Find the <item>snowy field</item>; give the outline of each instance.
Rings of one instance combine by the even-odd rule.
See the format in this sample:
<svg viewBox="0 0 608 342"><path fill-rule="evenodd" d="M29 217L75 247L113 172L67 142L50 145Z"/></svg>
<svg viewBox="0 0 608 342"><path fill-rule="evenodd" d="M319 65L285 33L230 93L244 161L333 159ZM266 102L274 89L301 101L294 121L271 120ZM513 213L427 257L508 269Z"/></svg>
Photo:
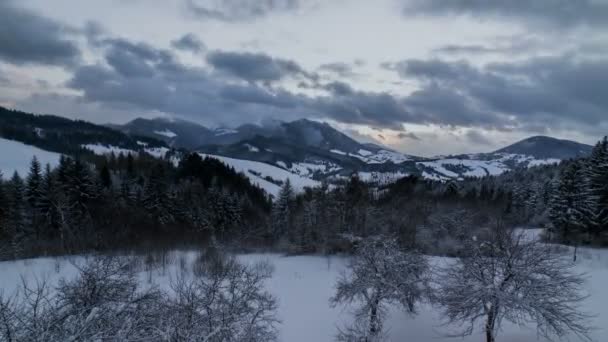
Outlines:
<svg viewBox="0 0 608 342"><path fill-rule="evenodd" d="M4 179L9 179L15 171L18 172L21 177L25 177L28 173L31 161L34 156L36 156L43 167L48 163L53 167L59 164L60 154L39 149L39 148L16 141L0 138L0 172L3 173Z"/></svg>
<svg viewBox="0 0 608 342"><path fill-rule="evenodd" d="M341 307L331 308L328 304L328 300L333 294L335 280L344 269L347 259L343 257L299 256L283 256L276 254L251 254L238 256L243 262L270 261L275 267L274 275L267 285L269 290L279 298L279 316L282 321L280 328L280 340L289 342L332 341L338 327L349 321L349 309ZM592 335L595 341L608 341L608 296L604 288L608 282L608 250L579 249L579 270L588 274L587 286L590 296L585 303L585 310L595 315L591 324L597 328ZM447 333L454 332L453 328L441 326L437 312L429 306L421 306L418 317L410 317L394 309L385 325L389 330L390 341L414 341L418 342L431 341L484 341L483 336L478 334L464 338L447 338ZM83 256L69 258L43 258L5 262L0 262L0 289L9 295L21 281L21 277L30 280L40 279L46 277L52 282L62 277L69 277L75 273L73 263L83 262ZM168 287L178 270L180 257L191 263L197 255L193 252L173 252L166 267L159 267L139 273L143 284L155 283L162 287ZM540 341L531 327L517 327L506 324L497 341L521 342ZM444 258L432 257L431 262L436 265L450 260Z"/></svg>

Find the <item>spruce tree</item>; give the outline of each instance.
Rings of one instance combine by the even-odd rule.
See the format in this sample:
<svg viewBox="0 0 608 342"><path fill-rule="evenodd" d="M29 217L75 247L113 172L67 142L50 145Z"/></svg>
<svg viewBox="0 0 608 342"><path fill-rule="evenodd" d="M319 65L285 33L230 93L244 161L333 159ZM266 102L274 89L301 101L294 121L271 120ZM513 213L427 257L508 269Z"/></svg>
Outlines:
<svg viewBox="0 0 608 342"><path fill-rule="evenodd" d="M40 206L42 199L42 191L41 186L42 180L41 167L35 155L31 161L30 167L26 183L26 191L25 195L29 206L30 220L32 224L37 240L40 239L41 218L40 211Z"/></svg>
<svg viewBox="0 0 608 342"><path fill-rule="evenodd" d="M172 223L175 219L172 201L170 197L168 181L165 170L162 164L158 163L153 169L147 182L144 188L143 199L144 208L162 225Z"/></svg>
<svg viewBox="0 0 608 342"><path fill-rule="evenodd" d="M26 212L25 186L23 180L16 171L7 185L8 213L7 211L6 233L10 241L12 252L15 258L23 251L25 240L29 234L27 231L28 226Z"/></svg>
<svg viewBox="0 0 608 342"><path fill-rule="evenodd" d="M289 179L286 179L273 205L272 212L272 221L274 233L279 236L283 236L290 231L292 218L291 208L292 210L292 202L295 196L294 190Z"/></svg>
<svg viewBox="0 0 608 342"><path fill-rule="evenodd" d="M581 235L587 232L593 215L592 204L586 184L585 170L582 166L582 162L576 161L571 163L562 171L552 204L550 214L550 218L554 227L560 238L568 242L574 240L579 241Z"/></svg>
<svg viewBox="0 0 608 342"><path fill-rule="evenodd" d="M587 163L587 173L590 196L593 201L593 214L594 224L591 230L596 236L608 233L608 140L606 137L595 146Z"/></svg>

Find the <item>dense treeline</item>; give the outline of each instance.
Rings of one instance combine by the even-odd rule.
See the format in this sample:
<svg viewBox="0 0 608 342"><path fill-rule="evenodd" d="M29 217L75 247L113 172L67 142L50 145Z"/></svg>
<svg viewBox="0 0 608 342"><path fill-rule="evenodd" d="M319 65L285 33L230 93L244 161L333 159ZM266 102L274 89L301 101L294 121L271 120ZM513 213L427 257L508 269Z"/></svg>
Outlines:
<svg viewBox="0 0 608 342"><path fill-rule="evenodd" d="M348 248L348 236L366 237L381 234L397 236L402 246L419 248L428 253L457 255L466 241L485 227L498 223L513 226L531 226L548 228L549 237L563 243L577 243L601 245L608 243L608 144L605 138L594 149L590 157L567 161L560 164L518 169L501 175L444 182L424 180L415 176L409 176L387 185L378 187L362 182L355 175L344 186L309 189L297 196L289 183L285 184L273 205L271 231L281 242L280 246L294 252L333 252Z"/></svg>
<svg viewBox="0 0 608 342"><path fill-rule="evenodd" d="M323 185L298 194L287 180L273 202L261 189L253 186L245 175L239 174L216 159L202 158L197 154L185 155L176 167L168 159L159 160L143 154L90 158L86 161L64 157L57 168L43 167L33 159L29 174L23 179L18 175L6 176L0 183L0 238L4 257L131 246L148 241L189 241L204 240L212 234L220 239L237 241L238 245L273 245L279 249L294 253L331 253L351 250L351 237L364 237L382 234L396 237L401 246L435 254L459 255L466 240L493 224L529 225L549 228L550 238L561 242L581 244L605 244L608 240L608 144L605 139L598 143L590 157L551 165L513 171L499 176L441 182L409 176L387 185L368 184L353 176L343 185Z"/></svg>
<svg viewBox="0 0 608 342"><path fill-rule="evenodd" d="M0 182L0 253L4 258L51 253L72 253L86 250L138 246L144 242L165 241L171 242L204 239L212 234L220 238L227 236L262 236L259 231L265 227L270 202L263 190L253 186L246 177L214 159L202 158L197 154L186 156L176 168L168 161L159 160L145 155L122 154L96 160L96 165L77 159L62 157L57 167L41 166L36 159L32 160L28 175L24 179L16 173Z"/></svg>
<svg viewBox="0 0 608 342"><path fill-rule="evenodd" d="M561 241L574 244L608 244L608 140L605 138L596 144L590 157L571 161L563 165L559 178L555 186L555 191L550 211L551 227L552 238Z"/></svg>

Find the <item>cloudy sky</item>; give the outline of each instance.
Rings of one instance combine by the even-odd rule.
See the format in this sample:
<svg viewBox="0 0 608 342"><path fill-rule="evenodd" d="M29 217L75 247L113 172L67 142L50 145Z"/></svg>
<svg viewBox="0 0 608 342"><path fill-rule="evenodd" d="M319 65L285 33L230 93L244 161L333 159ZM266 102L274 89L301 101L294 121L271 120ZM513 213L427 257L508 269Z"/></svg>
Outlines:
<svg viewBox="0 0 608 342"><path fill-rule="evenodd" d="M608 0L373 0L0 0L0 105L40 113L50 113L102 123L122 123L137 117L177 117L211 126L234 126L244 123L307 118L327 121L359 140L376 141L410 154L429 155L462 152L485 152L531 135L542 134L592 143L608 132Z"/></svg>

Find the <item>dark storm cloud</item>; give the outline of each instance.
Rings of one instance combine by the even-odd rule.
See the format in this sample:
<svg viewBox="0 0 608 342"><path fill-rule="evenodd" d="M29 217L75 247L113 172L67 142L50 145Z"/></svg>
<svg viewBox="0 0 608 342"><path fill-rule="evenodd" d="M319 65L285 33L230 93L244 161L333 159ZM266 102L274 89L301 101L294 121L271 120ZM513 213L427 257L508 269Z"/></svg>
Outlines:
<svg viewBox="0 0 608 342"><path fill-rule="evenodd" d="M298 76L313 80L317 79L316 75L308 72L295 62L290 60L274 58L261 53L215 51L207 54L207 62L216 69L247 81L253 82L257 81L268 82L277 81L289 76Z"/></svg>
<svg viewBox="0 0 608 342"><path fill-rule="evenodd" d="M185 0L187 10L191 16L201 19L211 19L225 21L249 21L265 17L272 13L279 12L287 12L297 10L300 6L300 0L223 0L219 1L209 0Z"/></svg>
<svg viewBox="0 0 608 342"><path fill-rule="evenodd" d="M558 28L562 28L583 25L603 27L608 26L608 3L602 0L536 0L532 1L528 0L495 1L481 0L404 0L405 5L403 11L404 15L420 14L429 15L467 15L482 19L490 17L501 18L509 20L517 20L528 23L548 25Z"/></svg>
<svg viewBox="0 0 608 342"><path fill-rule="evenodd" d="M177 39L172 41L171 44L174 48L186 51L190 51L194 53L198 53L204 51L206 48L205 44L195 35L192 33L188 33Z"/></svg>
<svg viewBox="0 0 608 342"><path fill-rule="evenodd" d="M64 26L52 20L27 10L14 7L11 0L0 0L0 59L17 65L30 63L37 64L67 66L74 66L80 59L80 51L76 44L68 37L76 32L72 29Z"/></svg>
<svg viewBox="0 0 608 342"><path fill-rule="evenodd" d="M135 43L122 39L106 39L99 42L99 46L103 49L106 63L102 63L78 67L67 84L70 88L81 91L85 101L103 104L107 107L123 109L127 108L172 113L196 119L215 118L220 112L223 120L235 122L252 121L266 117L287 120L305 116L334 119L342 122L374 125L381 127L399 128L401 123L418 119L405 110L402 100L387 93L358 91L346 83L334 82L323 87L315 85L315 89L324 90L328 95L312 97L294 93L278 87L270 86L270 82L289 76L300 76L312 78L309 73L294 62L258 54L215 52L210 54L209 62L212 66L248 82L235 83L233 79L226 79L224 73L211 72L203 68L188 66L180 63L170 51L154 48L145 44Z"/></svg>
<svg viewBox="0 0 608 342"><path fill-rule="evenodd" d="M405 101L409 109L417 113L431 114L434 121L464 125L478 123L486 123L497 128L522 127L533 127L542 124L552 127L574 125L587 125L587 129L592 128L605 120L608 107L608 99L605 95L605 90L608 86L608 59L581 60L568 55L558 57L534 58L517 63L491 63L482 68L475 67L464 61L448 62L440 60L407 60L391 64L393 68L401 77L419 79L422 83L422 89L414 92Z"/></svg>
<svg viewBox="0 0 608 342"><path fill-rule="evenodd" d="M354 90L347 84L340 82L335 82L330 84L327 88L330 92L330 96L315 98L313 105L318 111L338 121L347 123L366 124L387 128L400 129L403 122L417 122L422 119L414 115L406 110L402 100L388 93L380 92L370 92Z"/></svg>

